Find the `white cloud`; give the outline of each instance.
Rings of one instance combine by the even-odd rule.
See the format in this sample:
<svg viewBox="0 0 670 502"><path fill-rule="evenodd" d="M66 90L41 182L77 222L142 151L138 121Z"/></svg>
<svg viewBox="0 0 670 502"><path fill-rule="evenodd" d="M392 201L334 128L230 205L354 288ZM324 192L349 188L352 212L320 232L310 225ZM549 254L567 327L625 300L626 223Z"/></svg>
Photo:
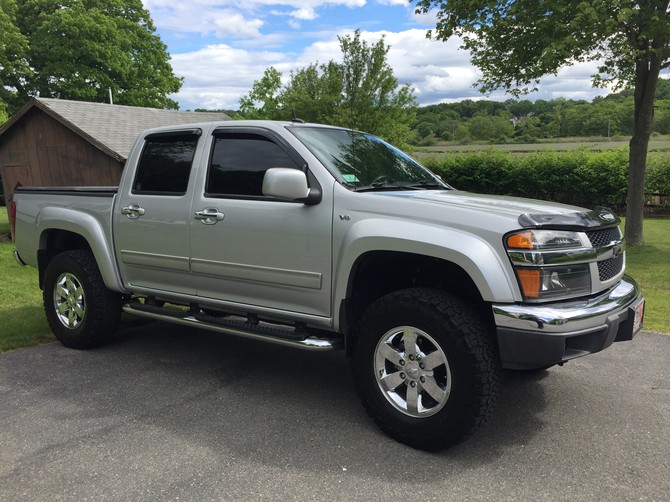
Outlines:
<svg viewBox="0 0 670 502"><path fill-rule="evenodd" d="M248 0L241 4L238 0L190 0L186 2L176 2L172 0L142 0L144 6L150 11L152 18L157 26L178 33L199 33L203 35L214 34L222 38L229 35L242 36L260 36L259 29L263 23L263 16L287 15L300 20L315 20L318 16L317 9L330 6L342 6L350 8L364 7L367 0ZM386 5L398 4L406 0L379 0Z"/></svg>
<svg viewBox="0 0 670 502"><path fill-rule="evenodd" d="M258 50L250 46L242 49L223 44L209 46L194 52L174 55L172 62L176 74L185 77L184 87L176 96L183 109L206 108L237 108L240 97L249 92L255 80L259 79L267 67L274 66L287 78L291 71L315 62L324 63L332 59L339 60L341 55L336 32L318 34L323 40L314 42L296 53L278 51ZM391 48L387 57L395 75L401 84L410 83L414 89L418 102L423 105L441 102L452 102L464 99L506 99L511 97L500 91L485 97L472 85L480 78L477 70L471 65L469 54L459 48L461 42L457 39L441 42L426 39L424 30L415 29L397 32L362 32L361 36L370 43L374 43L383 35ZM591 88L590 75L597 70L597 63L579 63L559 71L558 76L542 79L539 92L528 95L528 99L553 99L559 97L590 100L597 95L607 94L606 90ZM341 31L340 35L352 33Z"/></svg>
<svg viewBox="0 0 670 502"><path fill-rule="evenodd" d="M293 11L289 14L297 19L306 20L313 20L318 17L314 9L304 7Z"/></svg>

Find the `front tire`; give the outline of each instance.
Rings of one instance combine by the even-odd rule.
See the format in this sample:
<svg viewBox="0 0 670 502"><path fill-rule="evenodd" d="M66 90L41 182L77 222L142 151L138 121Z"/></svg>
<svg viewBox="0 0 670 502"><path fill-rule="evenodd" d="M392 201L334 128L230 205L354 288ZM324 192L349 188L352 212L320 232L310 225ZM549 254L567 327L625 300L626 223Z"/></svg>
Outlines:
<svg viewBox="0 0 670 502"><path fill-rule="evenodd" d="M105 286L96 262L91 252L84 250L73 250L60 253L52 259L45 272L43 295L44 308L49 326L59 341L69 348L83 349L99 346L108 340L118 328L121 311L121 295L108 290Z"/></svg>
<svg viewBox="0 0 670 502"><path fill-rule="evenodd" d="M357 344L354 359L354 376L358 393L367 411L380 428L396 440L422 450L437 451L464 440L485 423L493 409L500 391L501 367L495 340L487 324L479 317L474 309L453 295L442 291L424 288L415 288L395 292L379 299L368 308L356 329Z"/></svg>

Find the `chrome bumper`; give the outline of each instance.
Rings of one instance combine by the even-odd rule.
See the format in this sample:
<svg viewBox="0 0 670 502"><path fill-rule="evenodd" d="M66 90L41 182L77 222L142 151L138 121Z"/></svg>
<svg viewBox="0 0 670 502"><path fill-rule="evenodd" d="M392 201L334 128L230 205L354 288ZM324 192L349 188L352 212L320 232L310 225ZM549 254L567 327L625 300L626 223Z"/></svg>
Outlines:
<svg viewBox="0 0 670 502"><path fill-rule="evenodd" d="M527 305L509 304L492 306L497 331L501 357L504 367L516 369L538 368L564 362L571 359L602 350L616 341L630 340L635 334L633 327L634 308L643 298L637 285L631 278L624 276L620 283L613 289L597 297L586 300L547 305Z"/></svg>

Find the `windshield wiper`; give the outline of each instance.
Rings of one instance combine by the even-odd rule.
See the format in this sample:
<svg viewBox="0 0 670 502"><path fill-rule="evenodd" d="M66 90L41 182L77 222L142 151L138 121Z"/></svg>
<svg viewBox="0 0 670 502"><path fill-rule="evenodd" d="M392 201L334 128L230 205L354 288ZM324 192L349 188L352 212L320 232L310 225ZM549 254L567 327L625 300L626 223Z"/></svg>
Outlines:
<svg viewBox="0 0 670 502"><path fill-rule="evenodd" d="M358 192L377 191L407 190L418 190L422 188L412 184L410 185L393 182L374 182L369 185L356 188L354 191Z"/></svg>
<svg viewBox="0 0 670 502"><path fill-rule="evenodd" d="M405 185L409 187L416 189L439 189L444 190L453 189L449 185L430 179L423 179L418 182Z"/></svg>

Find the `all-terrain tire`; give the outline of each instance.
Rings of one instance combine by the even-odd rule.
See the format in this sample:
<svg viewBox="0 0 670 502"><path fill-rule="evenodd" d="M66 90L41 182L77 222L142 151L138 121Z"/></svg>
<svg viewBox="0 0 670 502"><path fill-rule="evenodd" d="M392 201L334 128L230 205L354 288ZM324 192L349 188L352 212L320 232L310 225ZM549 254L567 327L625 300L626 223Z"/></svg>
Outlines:
<svg viewBox="0 0 670 502"><path fill-rule="evenodd" d="M78 349L91 348L103 344L114 334L118 327L121 313L121 296L106 288L94 257L90 251L82 250L71 250L59 254L53 258L47 267L44 278L43 301L48 324L56 337L67 347Z"/></svg>
<svg viewBox="0 0 670 502"><path fill-rule="evenodd" d="M366 311L357 325L353 370L358 393L368 413L383 431L398 441L422 450L437 451L463 441L486 422L494 408L500 392L501 378L501 365L494 334L489 324L477 315L477 310L454 295L443 291L425 288L412 288L391 293L374 302Z"/></svg>

